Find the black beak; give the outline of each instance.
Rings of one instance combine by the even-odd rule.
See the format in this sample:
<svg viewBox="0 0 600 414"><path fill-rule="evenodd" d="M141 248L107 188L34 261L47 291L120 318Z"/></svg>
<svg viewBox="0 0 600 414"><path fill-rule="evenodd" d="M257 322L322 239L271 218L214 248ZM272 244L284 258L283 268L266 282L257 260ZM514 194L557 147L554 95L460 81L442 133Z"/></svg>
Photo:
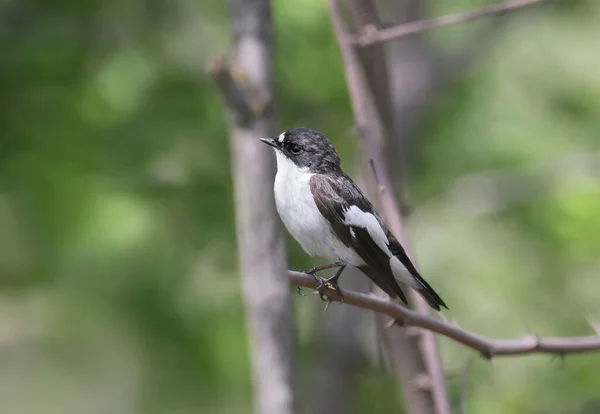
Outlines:
<svg viewBox="0 0 600 414"><path fill-rule="evenodd" d="M261 141L266 144L275 148L279 148L278 143L275 139L271 138L260 138Z"/></svg>

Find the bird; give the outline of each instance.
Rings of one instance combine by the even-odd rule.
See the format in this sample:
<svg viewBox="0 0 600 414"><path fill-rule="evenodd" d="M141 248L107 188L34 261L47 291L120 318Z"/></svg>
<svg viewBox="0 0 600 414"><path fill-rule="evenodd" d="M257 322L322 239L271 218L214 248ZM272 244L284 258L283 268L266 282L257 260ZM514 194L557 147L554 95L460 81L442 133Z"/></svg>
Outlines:
<svg viewBox="0 0 600 414"><path fill-rule="evenodd" d="M326 265L314 267L304 272L316 278L319 283L318 290L323 298L323 289L328 286L335 289L343 302L343 296L338 284L338 279L347 266L356 267L393 299L398 298L406 305L407 300L401 285L415 289L434 310L440 311L441 307L448 308L442 299L419 273L403 247L390 231L373 205L350 177L342 170L340 156L329 139L314 129L301 127L285 131L275 138L262 136L261 141L274 149L277 167L274 183L274 195L277 212L288 231L309 255L322 257L332 262ZM317 272L338 267L334 276L324 280L317 276Z"/></svg>

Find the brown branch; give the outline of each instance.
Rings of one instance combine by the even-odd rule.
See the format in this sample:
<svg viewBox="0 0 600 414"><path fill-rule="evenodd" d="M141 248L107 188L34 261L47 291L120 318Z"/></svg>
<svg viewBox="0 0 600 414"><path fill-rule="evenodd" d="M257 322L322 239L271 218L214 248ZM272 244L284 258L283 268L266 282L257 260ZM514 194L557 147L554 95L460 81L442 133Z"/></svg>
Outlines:
<svg viewBox="0 0 600 414"><path fill-rule="evenodd" d="M412 22L380 30L374 30L372 26L367 30L354 36L352 41L356 44L362 46L367 46L375 43L388 41L394 39L412 35L435 28L462 23L481 18L500 15L515 11L527 7L540 4L548 0L515 0L500 4L491 6L466 12L447 15L430 19Z"/></svg>
<svg viewBox="0 0 600 414"><path fill-rule="evenodd" d="M407 308L387 299L370 294L366 294L342 289L345 304L354 306L388 315L405 324L425 329L447 337L460 344L479 352L482 356L488 359L503 356L514 356L538 353L561 355L600 351L600 335L562 338L552 337L542 338L532 334L528 334L521 339L493 339L482 336L446 322ZM317 288L317 283L313 276L301 272L289 271L289 277L292 285L313 288ZM326 294L332 301L341 302L339 297L334 290L326 290Z"/></svg>
<svg viewBox="0 0 600 414"><path fill-rule="evenodd" d="M390 170L385 155L385 145L393 139L386 129L385 121L378 107L374 92L370 87L359 58L344 25L337 0L330 0L329 3L333 29L340 48L349 90L351 103L358 131L363 140L363 145L373 168L380 188L387 189L378 194L382 211L391 231L397 236L402 235L402 224L399 207L389 172ZM404 352L396 362L397 368L403 377L402 386L408 409L411 413L434 412L441 414L450 413L449 400L442 366L435 336L426 332L420 337L423 351L419 352L418 347L414 346ZM414 392L416 377L427 378L428 387L419 389L426 392ZM418 295L411 295L422 312L427 306ZM397 340L408 346L406 332L402 331L397 334ZM407 358L406 351L413 351L411 356Z"/></svg>

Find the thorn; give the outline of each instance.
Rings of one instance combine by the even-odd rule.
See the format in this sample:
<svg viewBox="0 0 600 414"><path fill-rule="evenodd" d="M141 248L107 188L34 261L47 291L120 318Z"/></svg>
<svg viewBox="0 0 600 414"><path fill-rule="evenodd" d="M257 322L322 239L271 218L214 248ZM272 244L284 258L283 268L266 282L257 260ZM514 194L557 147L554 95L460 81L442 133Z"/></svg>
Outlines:
<svg viewBox="0 0 600 414"><path fill-rule="evenodd" d="M487 360L493 363L493 359L494 353L492 349L490 347L489 349L485 349L481 350L481 356Z"/></svg>
<svg viewBox="0 0 600 414"><path fill-rule="evenodd" d="M523 340L531 343L532 348L534 349L538 347L540 342L540 337L537 335L531 332L529 332L524 336Z"/></svg>
<svg viewBox="0 0 600 414"><path fill-rule="evenodd" d="M599 322L594 318L590 316L587 319L588 322L597 335L599 335L600 337L600 322Z"/></svg>
<svg viewBox="0 0 600 414"><path fill-rule="evenodd" d="M361 29L359 34L357 36L358 41L361 42L367 42L371 41L373 37L375 37L378 32L378 30L376 26L372 24L367 24Z"/></svg>
<svg viewBox="0 0 600 414"><path fill-rule="evenodd" d="M564 369L566 368L566 354L563 352L562 352L558 354L558 356L561 360L563 370Z"/></svg>
<svg viewBox="0 0 600 414"><path fill-rule="evenodd" d="M323 310L323 315L327 310L328 308L331 303L331 299L330 301L328 297L328 300Z"/></svg>
<svg viewBox="0 0 600 414"><path fill-rule="evenodd" d="M558 351L559 352L553 352L551 355L551 361L553 362L557 360L558 359L560 359L561 363L561 366L564 370L565 366L566 358L566 354L567 353Z"/></svg>
<svg viewBox="0 0 600 414"><path fill-rule="evenodd" d="M386 323L383 327L384 329L388 329L396 324L396 319L391 319L390 321Z"/></svg>

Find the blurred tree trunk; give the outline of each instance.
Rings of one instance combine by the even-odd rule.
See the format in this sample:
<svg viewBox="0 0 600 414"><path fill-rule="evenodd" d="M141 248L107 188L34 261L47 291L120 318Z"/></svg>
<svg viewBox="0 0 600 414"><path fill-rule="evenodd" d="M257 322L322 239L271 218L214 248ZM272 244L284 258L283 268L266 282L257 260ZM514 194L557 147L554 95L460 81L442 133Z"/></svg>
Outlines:
<svg viewBox="0 0 600 414"><path fill-rule="evenodd" d="M423 32L392 41L355 48L365 79L364 88L368 88L372 99L370 103L363 102L369 110L371 119L359 128L369 127L372 131L360 131L364 138L366 132L369 137L371 152L377 153L381 171L386 173L385 191L398 195L398 202L391 202L381 206L381 211L391 230L406 247L407 243L398 213L407 214L409 204L407 187L410 155L412 148L416 144L419 122L428 107L450 82L460 78L478 59L495 36L503 20L497 18L479 29L457 49L449 53L438 51L427 41ZM410 335L406 329L394 327L383 331L383 338L393 365L400 379L408 413L450 413L450 408L436 337L430 332L420 332ZM344 0L348 10L349 25L355 33L372 28L382 28L428 18L429 4L428 0ZM416 292L411 292L410 299L419 311L427 313L431 310ZM369 195L375 200L380 194L380 184L371 178L368 188ZM368 154L364 165L370 170L369 162L373 162L372 154Z"/></svg>
<svg viewBox="0 0 600 414"><path fill-rule="evenodd" d="M399 97L390 93L401 91L398 87L392 89L392 79L418 85L420 80L413 67L418 65L418 61L406 63L400 68L409 68L409 73L399 73L399 69L390 65L388 60L389 46L382 43L356 49L369 88L371 92L374 112L381 122L382 141L371 143L380 155L379 161L397 186L385 190L399 195L399 205L405 204L405 188L404 182L406 165L403 148L406 140L401 138L404 126L398 111L398 103L407 100L412 104L417 100L423 99L421 94L403 94ZM411 414L423 414L432 413L445 414L450 412L449 402L436 342L428 343L427 354L421 346L421 335L409 335L406 328L393 327L382 331L383 342L399 379L407 410ZM376 3L371 0L346 0L355 32L369 26L382 27ZM394 6L401 9L407 17L421 9L415 1L408 0L403 2L396 2ZM392 231L406 247L406 241L403 236L401 222L397 225L382 211ZM379 197L378 185L372 179L368 188L369 196L374 200ZM381 326L387 322L386 318L378 316ZM421 300L412 295L413 302ZM369 168L368 158L364 165ZM414 56L406 56L409 61ZM424 377L430 380L423 381Z"/></svg>
<svg viewBox="0 0 600 414"><path fill-rule="evenodd" d="M325 314L325 326L323 346L324 350L318 364L319 380L314 391L316 398L311 412L315 414L341 414L351 412L351 398L356 388L358 375L366 366L366 357L360 337L364 330L364 313L361 308L350 306L330 306ZM368 280L358 269L348 268L344 271L343 280L343 287L348 289L362 291L367 290L369 285Z"/></svg>
<svg viewBox="0 0 600 414"><path fill-rule="evenodd" d="M273 191L274 173L274 158L270 150L259 141L260 137L276 135L273 99L273 29L270 0L229 0L235 46L232 62L229 66L222 64L213 68L215 77L227 101L231 118L231 147L235 194L238 245L240 254L242 282L250 334L255 396L257 411L262 414L291 414L297 412L295 373L295 343L289 281L287 277L287 260L282 228L274 203Z"/></svg>

